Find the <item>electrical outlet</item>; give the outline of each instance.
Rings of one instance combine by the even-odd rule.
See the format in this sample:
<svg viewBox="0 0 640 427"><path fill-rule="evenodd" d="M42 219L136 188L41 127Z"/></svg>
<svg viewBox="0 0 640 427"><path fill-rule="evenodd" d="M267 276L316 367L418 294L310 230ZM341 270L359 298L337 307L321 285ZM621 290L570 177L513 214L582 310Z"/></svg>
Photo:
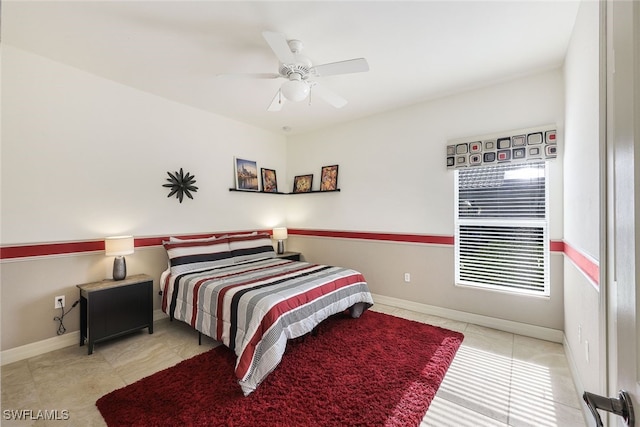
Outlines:
<svg viewBox="0 0 640 427"><path fill-rule="evenodd" d="M54 299L54 307L55 309L64 308L65 306L65 296L63 295L61 296L56 296Z"/></svg>
<svg viewBox="0 0 640 427"><path fill-rule="evenodd" d="M411 281L410 273L404 273L404 280L407 284L408 283Z"/></svg>

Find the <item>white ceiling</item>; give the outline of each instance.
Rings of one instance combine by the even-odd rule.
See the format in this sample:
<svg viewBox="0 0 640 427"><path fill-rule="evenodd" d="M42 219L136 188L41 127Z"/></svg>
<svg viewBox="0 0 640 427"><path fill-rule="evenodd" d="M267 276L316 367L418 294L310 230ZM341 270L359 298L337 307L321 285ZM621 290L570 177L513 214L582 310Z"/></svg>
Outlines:
<svg viewBox="0 0 640 427"><path fill-rule="evenodd" d="M283 125L291 127L291 133L305 132L454 93L562 66L579 5L577 1L333 1L103 1L6 1L2 1L2 42L15 46L150 93L276 132L282 132ZM267 108L284 80L231 79L218 77L221 73L276 73L279 62L261 35L264 30L281 32L304 43L304 53L315 65L361 57L367 58L370 72L318 78L318 82L350 101L341 109L334 108L319 99L285 104L280 112L268 112Z"/></svg>

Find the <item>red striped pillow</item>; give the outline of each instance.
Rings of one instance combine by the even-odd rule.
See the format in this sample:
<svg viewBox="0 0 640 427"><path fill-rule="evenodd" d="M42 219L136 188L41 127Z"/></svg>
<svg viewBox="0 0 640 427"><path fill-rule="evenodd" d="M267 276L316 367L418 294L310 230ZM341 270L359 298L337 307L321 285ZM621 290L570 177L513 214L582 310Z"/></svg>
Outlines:
<svg viewBox="0 0 640 427"><path fill-rule="evenodd" d="M265 233L258 233L253 235L233 235L229 236L229 244L233 258L233 261L237 263L249 260L264 258L271 258L276 256L271 239L269 235Z"/></svg>
<svg viewBox="0 0 640 427"><path fill-rule="evenodd" d="M172 275L180 274L184 272L202 270L232 264L233 261L228 239L217 239L209 241L194 241L172 242L164 242L163 244L168 254L170 267Z"/></svg>

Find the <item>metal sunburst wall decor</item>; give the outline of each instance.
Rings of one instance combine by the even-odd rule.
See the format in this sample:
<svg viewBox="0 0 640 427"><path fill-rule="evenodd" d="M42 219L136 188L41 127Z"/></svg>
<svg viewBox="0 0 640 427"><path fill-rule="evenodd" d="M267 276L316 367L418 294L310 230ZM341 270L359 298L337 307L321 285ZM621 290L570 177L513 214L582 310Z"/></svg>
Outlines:
<svg viewBox="0 0 640 427"><path fill-rule="evenodd" d="M184 195L193 200L192 192L197 192L198 188L192 184L196 183L195 176L188 173L184 174L181 167L180 171L172 173L167 171L169 178L167 178L168 184L163 184L163 187L171 188L171 190L167 197L171 197L175 194L176 198L182 203Z"/></svg>

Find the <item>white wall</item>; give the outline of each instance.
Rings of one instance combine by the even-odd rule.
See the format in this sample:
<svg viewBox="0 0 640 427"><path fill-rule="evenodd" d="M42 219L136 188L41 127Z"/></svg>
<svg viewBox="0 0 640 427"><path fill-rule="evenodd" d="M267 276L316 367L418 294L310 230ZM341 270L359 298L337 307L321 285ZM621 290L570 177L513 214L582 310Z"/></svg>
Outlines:
<svg viewBox="0 0 640 427"><path fill-rule="evenodd" d="M4 44L2 63L2 169L1 244L8 245L101 239L113 234L131 234L137 237L267 228L284 223L285 202L282 197L228 192L233 185L233 156L245 156L286 176L286 142L284 137L151 95ZM57 336L57 324L51 320L60 312L53 309L53 297L64 294L69 305L79 297L76 284L109 278L109 260L101 253L3 262L0 274L1 282L2 350ZM169 172L181 168L195 174L199 189L193 200L185 199L181 205L175 198L167 198L168 190L163 187ZM158 279L167 259L162 249L140 249L127 258L129 274L147 273ZM79 330L77 309L68 316L67 331Z"/></svg>
<svg viewBox="0 0 640 427"><path fill-rule="evenodd" d="M296 196L288 198L287 223L293 227L301 226L324 229L359 230L454 235L454 172L446 169L446 145L449 140L556 123L560 137L563 131L564 90L561 70L556 70L483 89L424 103L317 132L288 138L288 165L289 181L298 174L314 173L314 189L319 186L319 172L322 165L339 164L339 185L341 193L321 196ZM562 155L551 165L551 238L562 239Z"/></svg>
<svg viewBox="0 0 640 427"><path fill-rule="evenodd" d="M2 244L91 239L117 234L140 236L270 227L283 222L283 203L273 197L246 197L227 191L233 184L233 157L237 156L257 160L259 166L275 169L286 177L286 145L284 137L151 95L9 46L4 46L2 68ZM164 187L168 171L174 172L180 168L195 175L199 189L193 200L187 199L181 204L174 198L167 198L168 190Z"/></svg>
<svg viewBox="0 0 640 427"><path fill-rule="evenodd" d="M598 2L581 2L565 64L566 105L565 126L565 158L564 167L565 183L564 206L566 218L576 218L580 217L580 221L565 221L565 240L595 260L599 259L599 236L598 231L600 226L599 167L600 133L599 76L599 57Z"/></svg>
<svg viewBox="0 0 640 427"><path fill-rule="evenodd" d="M600 205L605 202L600 198L599 185L600 142L599 47L599 2L582 1L580 6L565 63L565 81L566 101L564 177L565 192L564 205L565 241L580 253L598 263L600 256ZM600 295L596 284L589 280L570 259L565 258L564 275L565 303L564 331L569 355L578 375L577 382L589 391L604 391L604 385L600 383L600 356L604 350L605 342L599 331L599 324L603 315L599 308ZM588 361L586 354L589 342Z"/></svg>
<svg viewBox="0 0 640 427"><path fill-rule="evenodd" d="M289 138L288 161L289 181L298 174L314 173L317 181L322 165L339 164L339 193L288 196L287 202L287 225L294 228L386 232L452 236L454 232L454 172L446 169L445 157L447 140L549 124L557 124L561 149L564 124L564 88L562 70L555 70L482 89L424 103L317 132ZM304 251L309 260L323 262L328 261L359 267L376 294L558 330L563 328L562 258L557 252L551 258L551 298L533 298L454 286L454 270L453 247L382 243L375 252L358 250L355 244L336 238L332 242L297 239L290 243ZM562 157L561 153L558 159L550 163L550 238L562 240L563 196ZM404 284L402 278L405 271L414 275L411 285Z"/></svg>

